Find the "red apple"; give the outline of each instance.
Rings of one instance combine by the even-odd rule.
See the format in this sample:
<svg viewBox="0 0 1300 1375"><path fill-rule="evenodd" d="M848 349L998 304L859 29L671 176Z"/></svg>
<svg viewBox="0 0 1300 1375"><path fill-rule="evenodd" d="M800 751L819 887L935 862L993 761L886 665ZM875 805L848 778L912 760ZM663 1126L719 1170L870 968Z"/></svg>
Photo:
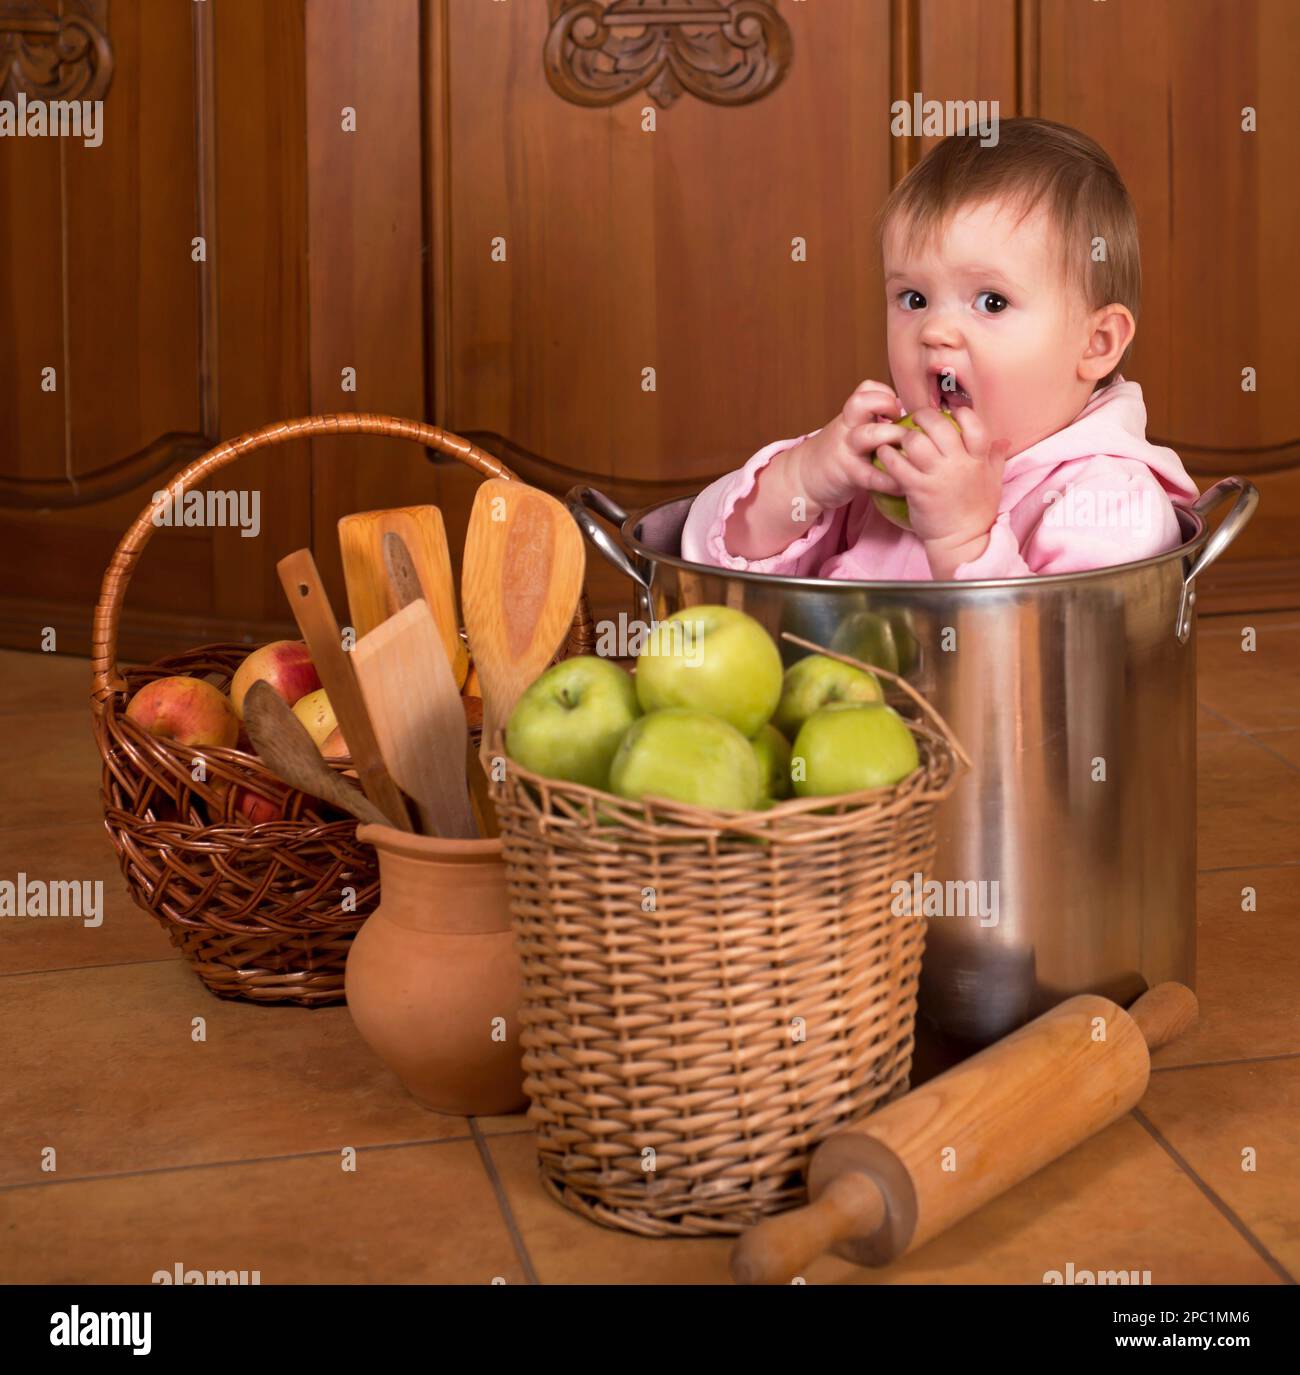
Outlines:
<svg viewBox="0 0 1300 1375"><path fill-rule="evenodd" d="M230 701L214 686L199 678L176 676L151 681L134 694L126 708L126 716L154 735L175 740L184 746L211 746L234 747L239 737L240 720Z"/></svg>
<svg viewBox="0 0 1300 1375"><path fill-rule="evenodd" d="M238 788L234 796L233 808L236 815L250 826L283 819L282 807L250 789Z"/></svg>
<svg viewBox="0 0 1300 1375"><path fill-rule="evenodd" d="M270 643L251 653L241 664L234 675L230 689L230 698L236 711L241 717L244 697L253 683L260 680L265 681L292 707L303 696L321 687L320 681L305 644L301 641L282 640Z"/></svg>

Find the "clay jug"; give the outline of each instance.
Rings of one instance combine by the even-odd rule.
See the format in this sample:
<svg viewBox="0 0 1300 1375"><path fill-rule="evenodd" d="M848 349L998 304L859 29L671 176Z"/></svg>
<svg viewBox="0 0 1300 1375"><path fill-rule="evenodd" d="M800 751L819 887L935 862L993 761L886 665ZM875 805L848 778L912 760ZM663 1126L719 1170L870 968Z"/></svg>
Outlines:
<svg viewBox="0 0 1300 1375"><path fill-rule="evenodd" d="M518 1025L523 980L512 937L501 839L449 840L407 833L387 826L362 825L357 838L376 847L381 875L380 905L355 936L347 959L345 981L348 1008L361 1037L422 1104L437 1111L459 1115L507 1114L526 1106Z"/></svg>

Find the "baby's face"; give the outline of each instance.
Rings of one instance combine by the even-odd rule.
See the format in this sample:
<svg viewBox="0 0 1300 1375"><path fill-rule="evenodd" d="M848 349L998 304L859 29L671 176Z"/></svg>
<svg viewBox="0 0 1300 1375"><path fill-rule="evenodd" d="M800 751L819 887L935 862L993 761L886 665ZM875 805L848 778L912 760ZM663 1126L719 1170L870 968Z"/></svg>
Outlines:
<svg viewBox="0 0 1300 1375"><path fill-rule="evenodd" d="M904 227L891 223L883 239L889 363L896 390L909 413L925 406L974 406L992 441L1008 440L1012 456L1074 421L1093 390L1093 379L1080 376L1079 367L1090 336L1090 313L1079 289L1066 283L1056 235L1041 206L1016 225L1016 213L998 201L961 207L926 252L909 246ZM950 369L959 392L941 390L944 369Z"/></svg>

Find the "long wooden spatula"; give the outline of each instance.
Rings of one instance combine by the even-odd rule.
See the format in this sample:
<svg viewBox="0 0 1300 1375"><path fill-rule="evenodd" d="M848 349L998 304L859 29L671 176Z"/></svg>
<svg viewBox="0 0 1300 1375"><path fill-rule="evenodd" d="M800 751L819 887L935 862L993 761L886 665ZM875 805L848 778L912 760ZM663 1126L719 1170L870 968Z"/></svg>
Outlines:
<svg viewBox="0 0 1300 1375"><path fill-rule="evenodd" d="M404 799L387 771L351 662L343 649L341 634L310 550L301 549L280 560L277 569L289 603L336 716L365 794L397 828L409 831L411 826Z"/></svg>

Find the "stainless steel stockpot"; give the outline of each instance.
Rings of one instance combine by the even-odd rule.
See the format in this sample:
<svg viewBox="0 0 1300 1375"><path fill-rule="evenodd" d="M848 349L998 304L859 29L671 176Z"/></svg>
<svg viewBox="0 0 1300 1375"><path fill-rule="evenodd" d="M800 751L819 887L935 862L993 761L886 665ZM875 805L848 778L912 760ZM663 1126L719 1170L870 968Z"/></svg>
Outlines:
<svg viewBox="0 0 1300 1375"><path fill-rule="evenodd" d="M940 815L936 868L918 879L913 891L930 904L920 1009L943 1033L982 1046L1069 996L1097 991L1124 1003L1163 979L1194 982L1196 913L1196 726L1195 579L1238 537L1259 502L1253 483L1230 476L1178 511L1185 537L1181 547L1151 559L1081 573L969 582L879 582L824 580L733 571L686 561L679 554L681 532L693 498L666 501L629 515L590 486L571 489L567 504L589 539L635 585L637 616L649 623L693 604L728 604L756 617L775 636L785 630L903 673L947 719L975 764ZM1236 502L1213 534L1207 516L1235 492ZM787 665L806 652L780 640Z"/></svg>

